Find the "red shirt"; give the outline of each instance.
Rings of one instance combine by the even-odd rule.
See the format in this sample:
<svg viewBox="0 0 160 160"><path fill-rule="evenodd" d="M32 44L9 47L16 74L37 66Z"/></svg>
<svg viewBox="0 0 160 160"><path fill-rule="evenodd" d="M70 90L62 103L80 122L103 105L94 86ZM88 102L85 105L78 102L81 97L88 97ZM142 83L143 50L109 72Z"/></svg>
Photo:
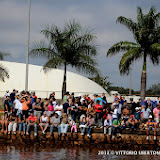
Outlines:
<svg viewBox="0 0 160 160"><path fill-rule="evenodd" d="M33 116L29 116L28 119L30 122L31 123L37 122L37 117L35 116L31 117Z"/></svg>
<svg viewBox="0 0 160 160"><path fill-rule="evenodd" d="M103 108L100 104L95 104L95 110L96 112L101 113Z"/></svg>

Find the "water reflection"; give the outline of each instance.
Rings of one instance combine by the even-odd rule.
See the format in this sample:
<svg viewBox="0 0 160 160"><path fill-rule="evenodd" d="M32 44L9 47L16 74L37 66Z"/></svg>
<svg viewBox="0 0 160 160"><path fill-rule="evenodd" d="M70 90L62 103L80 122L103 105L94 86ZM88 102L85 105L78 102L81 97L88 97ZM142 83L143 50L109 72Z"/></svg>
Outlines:
<svg viewBox="0 0 160 160"><path fill-rule="evenodd" d="M98 150L106 150L103 148L99 148L75 147L71 147L65 148L61 147L41 146L40 145L36 146L28 146L24 145L26 146L0 146L0 159L15 160L29 159L33 159L42 160L40 159L51 160L53 159L58 160L68 160L66 159L73 160L97 160L102 159L106 160L111 159L120 160L118 159L125 160L140 160L144 159L151 160L158 160L159 158L159 156L152 156L154 155L146 156L142 156L138 155L134 156L126 156L108 155L102 156L104 155L98 155Z"/></svg>

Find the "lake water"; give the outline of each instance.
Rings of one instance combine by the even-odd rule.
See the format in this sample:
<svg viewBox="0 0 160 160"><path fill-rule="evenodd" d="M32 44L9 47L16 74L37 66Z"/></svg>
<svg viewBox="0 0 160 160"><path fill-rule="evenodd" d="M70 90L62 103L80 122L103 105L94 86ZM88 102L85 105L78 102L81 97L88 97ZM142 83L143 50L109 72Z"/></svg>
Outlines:
<svg viewBox="0 0 160 160"><path fill-rule="evenodd" d="M44 159L45 160L68 160L66 159L73 160L98 160L102 159L107 160L111 159L118 160L144 160L142 159L149 160L158 160L160 159L160 155L146 155L148 156L142 155L136 155L132 156L124 155L110 155L112 154L106 155L97 155L101 153L100 152L100 151L108 151L103 148L92 148L76 147L78 146L72 147L66 147L68 148L59 147L53 146L55 147L47 146L2 146L1 144L0 149L0 159L7 160L20 160L27 159L32 160L30 159L40 160ZM102 153L106 153L105 152L101 152Z"/></svg>

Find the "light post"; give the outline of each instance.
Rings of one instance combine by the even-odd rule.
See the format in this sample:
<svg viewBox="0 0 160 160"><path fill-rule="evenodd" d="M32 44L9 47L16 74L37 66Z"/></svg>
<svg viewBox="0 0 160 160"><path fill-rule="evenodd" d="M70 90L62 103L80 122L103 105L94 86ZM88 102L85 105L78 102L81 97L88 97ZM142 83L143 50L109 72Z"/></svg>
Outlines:
<svg viewBox="0 0 160 160"><path fill-rule="evenodd" d="M26 71L25 86L25 90L28 91L28 71L29 65L28 67L29 61L29 49L30 35L30 16L31 4L31 0L28 0L28 15L27 30L28 36L27 40L26 51Z"/></svg>
<svg viewBox="0 0 160 160"><path fill-rule="evenodd" d="M132 70L130 66L129 68L130 78L130 82L129 95L133 94L131 93L131 89L132 91L131 86L132 79L131 70Z"/></svg>

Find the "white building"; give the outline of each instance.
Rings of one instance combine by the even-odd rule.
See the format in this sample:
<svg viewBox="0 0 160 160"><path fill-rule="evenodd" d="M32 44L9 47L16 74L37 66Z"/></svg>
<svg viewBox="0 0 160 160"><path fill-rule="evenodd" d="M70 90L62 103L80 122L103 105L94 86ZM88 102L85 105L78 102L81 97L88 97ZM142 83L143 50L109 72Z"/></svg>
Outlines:
<svg viewBox="0 0 160 160"><path fill-rule="evenodd" d="M42 70L42 66L32 65L30 63L29 67L29 71L28 88L29 91L35 91L37 96L43 98L48 97L51 92L55 91L57 100L58 99L62 98L61 97L62 84L64 71L60 69L53 69L47 73L46 73ZM1 61L0 63L5 67L7 68L9 72L10 78L3 82L0 81L0 97L3 97L6 90L9 90L10 92L14 89L21 91L25 89L25 77L26 65L23 63L17 63L13 62ZM100 86L96 83L81 75L71 72L67 71L67 91L76 93L75 94L75 96L82 95L85 93L90 93L88 94L92 97L94 93L99 94L105 93L107 97L108 96L109 96L107 92Z"/></svg>

